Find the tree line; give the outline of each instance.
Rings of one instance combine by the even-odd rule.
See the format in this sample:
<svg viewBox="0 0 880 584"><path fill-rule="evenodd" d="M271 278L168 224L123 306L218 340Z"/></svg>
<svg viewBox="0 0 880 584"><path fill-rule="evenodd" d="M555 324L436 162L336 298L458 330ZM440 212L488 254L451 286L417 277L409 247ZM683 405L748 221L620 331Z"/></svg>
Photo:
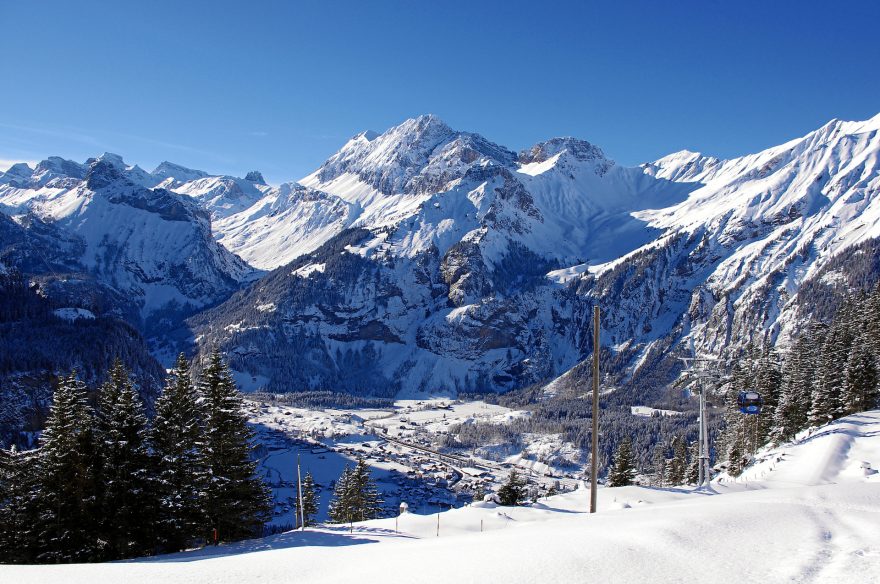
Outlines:
<svg viewBox="0 0 880 584"><path fill-rule="evenodd" d="M829 324L811 321L787 350L781 352L766 344L759 349L750 348L734 368L725 403L725 422L718 449L718 458L734 477L740 473L758 448L767 443L780 443L790 440L803 430L825 424L839 418L880 406L880 286L871 293L848 297L841 303ZM760 415L746 416L739 414L735 399L738 390L755 391L762 396L764 404Z"/></svg>
<svg viewBox="0 0 880 584"><path fill-rule="evenodd" d="M713 452L716 468L722 468L734 477L740 475L759 448L767 444L778 444L791 440L801 431L826 424L836 419L880 406L880 286L871 293L850 296L843 300L828 323L811 320L787 349L781 350L768 343L747 346L735 360L726 379L714 391L723 398L723 422ZM682 437L678 437L670 444L660 444L655 448L651 468L640 473L630 440L619 443L608 477L609 486L632 485L637 474L645 475L655 487L696 483L698 469L696 463L698 458L696 441L686 446ZM754 391L762 397L763 404L760 415L745 415L739 410L738 397L742 391Z"/></svg>
<svg viewBox="0 0 880 584"><path fill-rule="evenodd" d="M272 509L270 492L255 472L257 463L251 457L253 431L247 426L242 398L220 353L213 351L194 384L187 359L182 354L168 376L162 392L155 405L155 416L151 424L127 369L117 359L103 384L92 393L75 372L59 380L39 447L32 451L0 450L0 563L50 563L103 561L178 551L207 543L236 540L260 535Z"/></svg>

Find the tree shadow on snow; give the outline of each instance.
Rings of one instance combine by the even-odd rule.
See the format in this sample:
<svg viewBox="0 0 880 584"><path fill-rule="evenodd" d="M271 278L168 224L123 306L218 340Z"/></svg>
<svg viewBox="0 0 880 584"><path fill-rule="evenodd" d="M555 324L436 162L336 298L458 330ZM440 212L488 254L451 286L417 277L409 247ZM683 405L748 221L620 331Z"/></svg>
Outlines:
<svg viewBox="0 0 880 584"><path fill-rule="evenodd" d="M355 526L352 534L347 526L340 526L329 528L323 528L319 531L307 530L303 532L292 531L267 537L206 547L202 549L134 560L138 562L188 562L233 555L262 551L284 549L298 547L338 547L373 543L377 543L376 539L370 539L364 536L394 537L409 538L389 530Z"/></svg>

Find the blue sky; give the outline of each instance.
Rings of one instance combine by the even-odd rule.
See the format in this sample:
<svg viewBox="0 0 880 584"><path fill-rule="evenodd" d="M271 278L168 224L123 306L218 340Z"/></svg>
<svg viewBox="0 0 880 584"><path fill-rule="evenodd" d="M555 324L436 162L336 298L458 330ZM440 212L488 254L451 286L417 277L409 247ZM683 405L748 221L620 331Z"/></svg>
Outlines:
<svg viewBox="0 0 880 584"><path fill-rule="evenodd" d="M204 170L242 175L251 168L263 171L270 183L299 178L312 171L352 135L366 129L381 131L420 113L435 113L456 129L474 131L516 150L556 135L573 135L594 142L622 164L634 164L685 148L724 157L755 151L803 134L833 118L864 119L880 113L880 44L877 40L880 1L669 2L402 1L94 2L0 0L3 81L0 85L0 160L33 160L55 155L81 160L109 149L148 169L165 159Z"/></svg>

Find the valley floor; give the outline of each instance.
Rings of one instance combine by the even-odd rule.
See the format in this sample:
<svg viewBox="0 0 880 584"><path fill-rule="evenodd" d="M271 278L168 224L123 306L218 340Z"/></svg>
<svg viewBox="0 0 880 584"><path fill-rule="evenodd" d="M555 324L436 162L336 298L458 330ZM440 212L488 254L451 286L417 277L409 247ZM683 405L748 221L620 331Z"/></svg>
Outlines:
<svg viewBox="0 0 880 584"><path fill-rule="evenodd" d="M872 468L880 466L880 410L846 417L815 432L802 434L795 443L759 453L759 461L736 481L720 476L708 490L629 487L600 489L598 514L585 514L589 492L583 489L548 498L530 507L508 508L482 503L433 515L405 514L399 518L368 521L349 528L324 528L138 561L93 565L0 567L0 582L92 584L107 582L143 583L362 582L402 583L533 582L694 582L702 579L741 582L880 582L880 475Z"/></svg>

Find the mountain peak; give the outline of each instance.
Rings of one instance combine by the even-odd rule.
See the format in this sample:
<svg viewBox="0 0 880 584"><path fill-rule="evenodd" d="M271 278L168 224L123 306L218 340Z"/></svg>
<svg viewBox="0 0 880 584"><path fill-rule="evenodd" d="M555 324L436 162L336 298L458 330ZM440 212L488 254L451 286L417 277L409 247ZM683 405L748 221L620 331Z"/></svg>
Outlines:
<svg viewBox="0 0 880 584"><path fill-rule="evenodd" d="M527 150L522 151L519 156L519 162L523 164L543 162L564 151L568 152L574 158L581 161L591 161L595 160L609 162L600 148L584 140L571 137L555 137L537 144Z"/></svg>
<svg viewBox="0 0 880 584"><path fill-rule="evenodd" d="M645 173L656 178L678 182L704 182L725 162L714 157L704 155L700 153L684 149L665 156L653 162L642 164L641 167Z"/></svg>
<svg viewBox="0 0 880 584"><path fill-rule="evenodd" d="M391 128L370 142L371 144L380 141L390 146L393 144L399 147L433 147L453 135L455 131L439 118L432 114L426 114L417 117L408 119L397 126Z"/></svg>
<svg viewBox="0 0 880 584"><path fill-rule="evenodd" d="M104 162L120 169L126 169L128 165L124 161L121 155L109 152L105 152L97 158L90 158L86 163L91 166L99 162Z"/></svg>
<svg viewBox="0 0 880 584"><path fill-rule="evenodd" d="M357 175L359 179L384 194L418 194L441 188L450 181L463 176L471 165L483 160L494 160L505 166L513 165L516 154L476 134L454 130L432 113L405 120L379 135L363 133L352 138L314 173L304 180L309 187L323 189L331 181L346 173Z"/></svg>
<svg viewBox="0 0 880 584"><path fill-rule="evenodd" d="M404 128L422 130L429 128L435 128L450 129L448 125L440 118L433 114L429 113L427 114L423 114L406 120L397 127L402 129Z"/></svg>
<svg viewBox="0 0 880 584"><path fill-rule="evenodd" d="M30 177L34 170L27 163L23 162L18 162L9 167L3 174L4 176L17 177Z"/></svg>
<svg viewBox="0 0 880 584"><path fill-rule="evenodd" d="M155 168L151 174L156 177L161 179L171 178L176 179L182 182L187 182L208 176L208 173L200 170L193 169L174 163L168 161L164 161Z"/></svg>
<svg viewBox="0 0 880 584"><path fill-rule="evenodd" d="M245 175L245 180L255 184L266 185L266 181L260 171L252 170Z"/></svg>

